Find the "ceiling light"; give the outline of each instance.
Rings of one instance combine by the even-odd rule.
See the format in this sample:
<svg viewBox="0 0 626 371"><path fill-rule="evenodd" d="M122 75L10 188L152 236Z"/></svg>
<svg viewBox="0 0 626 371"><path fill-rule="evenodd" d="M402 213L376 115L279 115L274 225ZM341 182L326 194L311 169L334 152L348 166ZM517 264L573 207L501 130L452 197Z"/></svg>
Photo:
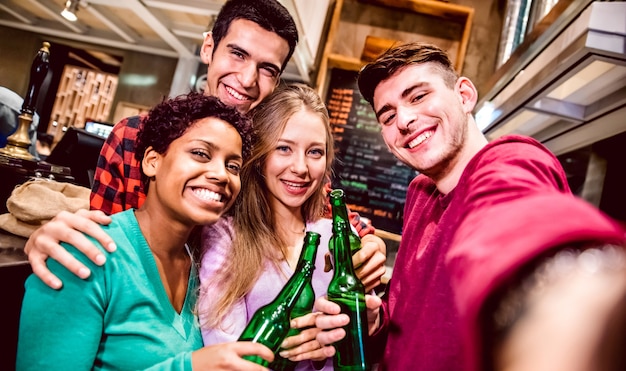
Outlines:
<svg viewBox="0 0 626 371"><path fill-rule="evenodd" d="M65 4L65 8L64 9L61 13L62 16L66 19L73 22L77 20L76 12L78 11L79 2L81 1L77 0L67 0Z"/></svg>

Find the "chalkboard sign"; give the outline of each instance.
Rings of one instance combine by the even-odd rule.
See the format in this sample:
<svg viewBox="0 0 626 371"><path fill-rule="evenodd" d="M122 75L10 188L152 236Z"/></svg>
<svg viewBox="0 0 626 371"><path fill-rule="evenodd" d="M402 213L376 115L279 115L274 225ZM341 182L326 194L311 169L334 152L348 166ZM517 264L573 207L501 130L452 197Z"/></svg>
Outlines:
<svg viewBox="0 0 626 371"><path fill-rule="evenodd" d="M370 105L360 95L356 81L358 72L338 69L332 69L327 96L327 104L337 152L332 183L333 188L342 188L346 193L346 199L350 209L371 220L376 228L392 233L401 234L404 204L409 183L418 173L396 159L387 148L380 133L380 126Z"/></svg>

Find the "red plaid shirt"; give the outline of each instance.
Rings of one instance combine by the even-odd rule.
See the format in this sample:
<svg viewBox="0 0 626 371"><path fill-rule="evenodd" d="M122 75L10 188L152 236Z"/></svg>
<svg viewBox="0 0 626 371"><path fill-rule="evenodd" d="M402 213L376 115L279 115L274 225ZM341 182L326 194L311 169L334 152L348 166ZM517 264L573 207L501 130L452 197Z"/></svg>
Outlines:
<svg viewBox="0 0 626 371"><path fill-rule="evenodd" d="M145 116L135 116L124 119L116 124L103 146L99 156L90 198L90 209L101 210L109 215L132 208L139 208L143 203L146 197L141 180L142 174L140 164L135 157L135 141L141 124Z"/></svg>

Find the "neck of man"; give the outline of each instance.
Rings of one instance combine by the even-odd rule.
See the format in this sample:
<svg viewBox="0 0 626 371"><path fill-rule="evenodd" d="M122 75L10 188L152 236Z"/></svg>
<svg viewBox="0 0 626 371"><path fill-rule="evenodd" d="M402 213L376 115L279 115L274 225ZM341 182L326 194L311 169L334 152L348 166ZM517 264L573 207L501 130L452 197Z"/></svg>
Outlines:
<svg viewBox="0 0 626 371"><path fill-rule="evenodd" d="M479 129L472 118L468 124L469 127L465 141L460 151L448 165L447 163L447 169L440 172L443 176L437 178L431 177L435 183L439 191L444 194L448 194L450 192L457 186L464 171L468 164L477 153L488 144L488 141Z"/></svg>

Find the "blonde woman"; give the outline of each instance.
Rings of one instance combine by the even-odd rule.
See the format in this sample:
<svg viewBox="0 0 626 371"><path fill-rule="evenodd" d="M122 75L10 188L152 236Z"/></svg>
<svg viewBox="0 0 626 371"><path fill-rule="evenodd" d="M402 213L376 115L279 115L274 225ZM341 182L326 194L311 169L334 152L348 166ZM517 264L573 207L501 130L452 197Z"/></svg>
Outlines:
<svg viewBox="0 0 626 371"><path fill-rule="evenodd" d="M256 310L272 300L292 274L298 259L306 230L322 234L312 283L316 297L324 295L333 272L324 272L324 257L328 250L328 241L332 233L330 219L323 218L326 199L324 185L328 182L334 157L333 140L327 111L316 91L304 85L294 84L278 89L253 115L254 145L250 160L242 167L241 178L244 190L234 208L233 218L205 228L204 246L211 246L205 251L200 270L201 288L199 302L199 312L205 345L236 340ZM332 370L332 360L328 360L314 337L319 330L314 327L315 313L296 320L299 327L305 327L300 336L287 339L281 355L299 363L297 369L321 369L321 364L314 368L311 361L321 361L324 370ZM385 254L368 254L358 273L360 278L370 290L377 285L385 271ZM363 251L384 251L384 241L370 233L362 238ZM355 260L364 258L356 255Z"/></svg>

